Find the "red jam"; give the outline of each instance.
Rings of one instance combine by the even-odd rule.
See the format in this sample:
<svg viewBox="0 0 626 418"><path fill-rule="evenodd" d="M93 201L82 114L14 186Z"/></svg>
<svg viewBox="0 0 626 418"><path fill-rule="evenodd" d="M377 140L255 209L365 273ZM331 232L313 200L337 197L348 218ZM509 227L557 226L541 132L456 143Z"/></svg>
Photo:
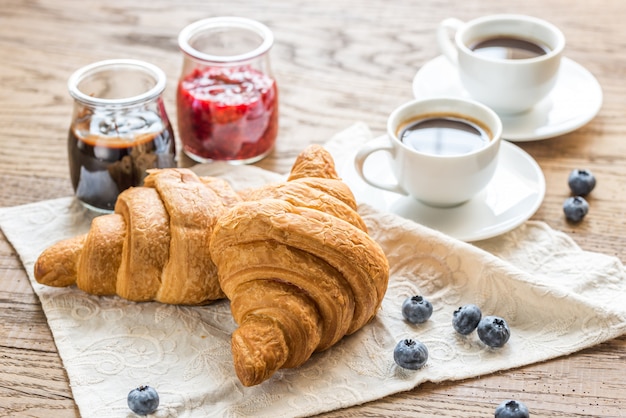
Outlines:
<svg viewBox="0 0 626 418"><path fill-rule="evenodd" d="M177 113L180 139L186 152L202 160L226 160L253 161L261 158L270 152L276 140L278 125L278 94L275 81L267 75L248 66L238 67L208 67L195 69L179 82L177 94Z"/></svg>

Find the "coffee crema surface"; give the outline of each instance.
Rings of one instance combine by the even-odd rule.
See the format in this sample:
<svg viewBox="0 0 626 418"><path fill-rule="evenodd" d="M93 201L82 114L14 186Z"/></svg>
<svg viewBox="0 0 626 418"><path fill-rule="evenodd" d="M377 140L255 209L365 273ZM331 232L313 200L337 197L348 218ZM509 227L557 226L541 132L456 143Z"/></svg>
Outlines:
<svg viewBox="0 0 626 418"><path fill-rule="evenodd" d="M548 54L551 50L548 46L540 43L538 41L507 36L498 36L485 39L476 40L468 44L468 47L475 53L481 56L494 59L513 60L531 59Z"/></svg>
<svg viewBox="0 0 626 418"><path fill-rule="evenodd" d="M415 118L402 124L398 132L398 138L408 147L419 152L433 155L454 156L468 154L484 147L491 141L492 135L488 128L477 121L462 116L442 114L444 115L431 115Z"/></svg>

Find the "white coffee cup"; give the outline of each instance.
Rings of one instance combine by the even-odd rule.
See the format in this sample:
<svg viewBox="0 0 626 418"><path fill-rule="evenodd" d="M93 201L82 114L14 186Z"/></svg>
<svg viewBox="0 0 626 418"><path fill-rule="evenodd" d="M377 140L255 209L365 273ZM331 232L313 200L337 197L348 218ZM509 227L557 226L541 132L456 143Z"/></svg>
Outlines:
<svg viewBox="0 0 626 418"><path fill-rule="evenodd" d="M497 166L497 158L501 142L502 128L501 120L495 112L486 106L475 101L467 99L443 97L410 101L394 110L388 118L387 127L387 138L368 142L356 153L355 166L357 172L364 181L373 187L410 196L430 206L449 207L461 204L469 200L485 188L492 178ZM430 151L418 150L402 141L400 136L406 129L428 120L436 123L442 119L450 119L464 125L479 127L487 136L487 140L476 149L470 151L452 155L441 155ZM397 181L393 183L386 183L367 175L364 169L366 160L375 152L386 152L391 156L389 168ZM456 130L450 130L455 137L461 138L462 134L457 135Z"/></svg>
<svg viewBox="0 0 626 418"><path fill-rule="evenodd" d="M437 39L441 52L457 67L462 85L472 98L490 107L500 114L513 114L527 111L547 96L556 84L562 53L565 46L565 38L562 32L553 24L537 18L523 15L502 14L482 17L466 22L453 18L442 20L437 31ZM539 55L530 54L531 58L514 59L502 56L489 56L486 49L473 49L482 41L489 40L493 43L504 39L529 42L546 51Z"/></svg>

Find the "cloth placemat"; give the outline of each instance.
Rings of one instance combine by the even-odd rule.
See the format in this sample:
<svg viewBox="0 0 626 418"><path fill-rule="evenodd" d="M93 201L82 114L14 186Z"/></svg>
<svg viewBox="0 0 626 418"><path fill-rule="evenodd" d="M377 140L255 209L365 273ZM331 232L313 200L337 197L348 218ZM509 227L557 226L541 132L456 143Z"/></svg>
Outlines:
<svg viewBox="0 0 626 418"><path fill-rule="evenodd" d="M566 355L626 333L626 276L623 264L613 257L581 250L570 238L540 222L529 221L505 235L470 245L396 216L362 205L358 208L375 239L382 245L392 270L388 292L374 321L325 352L318 353L301 368L281 371L259 386L244 388L235 376L230 350L230 334L235 328L227 300L203 307L172 306L155 303L132 303L116 297L94 297L73 288L56 289L40 285L33 280L33 265L42 250L56 241L87 231L92 216L70 197L0 210L0 226L18 253L40 299L70 381L73 395L83 417L132 417L126 403L127 392L143 383L156 387L162 402L153 417L199 417L224 416L286 417L310 415L363 403L418 386L421 382L465 379ZM513 331L509 341L502 349L489 349L479 342L475 332L466 338L457 334L450 325L453 311L466 302L479 305L485 314L504 316ZM196 166L197 173L221 175L238 189L285 178L254 167L216 164ZM430 355L427 365L417 371L406 371L395 365L392 353L397 341L406 337L417 338L427 345ZM361 122L338 134L326 145L338 161L372 135ZM427 323L417 326L403 321L400 308L404 299L417 293L426 296L434 306L433 316Z"/></svg>

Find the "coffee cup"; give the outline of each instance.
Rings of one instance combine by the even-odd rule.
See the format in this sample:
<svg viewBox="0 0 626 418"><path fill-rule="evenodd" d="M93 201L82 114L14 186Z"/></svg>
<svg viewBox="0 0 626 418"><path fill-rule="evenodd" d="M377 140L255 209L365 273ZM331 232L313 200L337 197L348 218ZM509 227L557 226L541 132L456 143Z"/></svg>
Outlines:
<svg viewBox="0 0 626 418"><path fill-rule="evenodd" d="M548 95L556 83L562 54L565 44L565 38L562 32L554 25L544 20L529 16L506 14L481 17L467 22L454 18L444 19L437 28L437 39L440 50L458 70L460 80L462 85L472 98L490 107L500 114L513 114L528 111Z"/></svg>
<svg viewBox="0 0 626 418"><path fill-rule="evenodd" d="M430 206L443 207L457 206L469 200L485 188L492 178L496 169L503 125L497 114L487 106L469 99L442 97L415 100L400 106L390 114L387 123L387 137L367 143L357 151L354 162L357 173L368 184L377 188L410 196ZM365 170L366 160L373 154L378 152L388 153L390 157L390 170L397 181L387 183L371 176Z"/></svg>

